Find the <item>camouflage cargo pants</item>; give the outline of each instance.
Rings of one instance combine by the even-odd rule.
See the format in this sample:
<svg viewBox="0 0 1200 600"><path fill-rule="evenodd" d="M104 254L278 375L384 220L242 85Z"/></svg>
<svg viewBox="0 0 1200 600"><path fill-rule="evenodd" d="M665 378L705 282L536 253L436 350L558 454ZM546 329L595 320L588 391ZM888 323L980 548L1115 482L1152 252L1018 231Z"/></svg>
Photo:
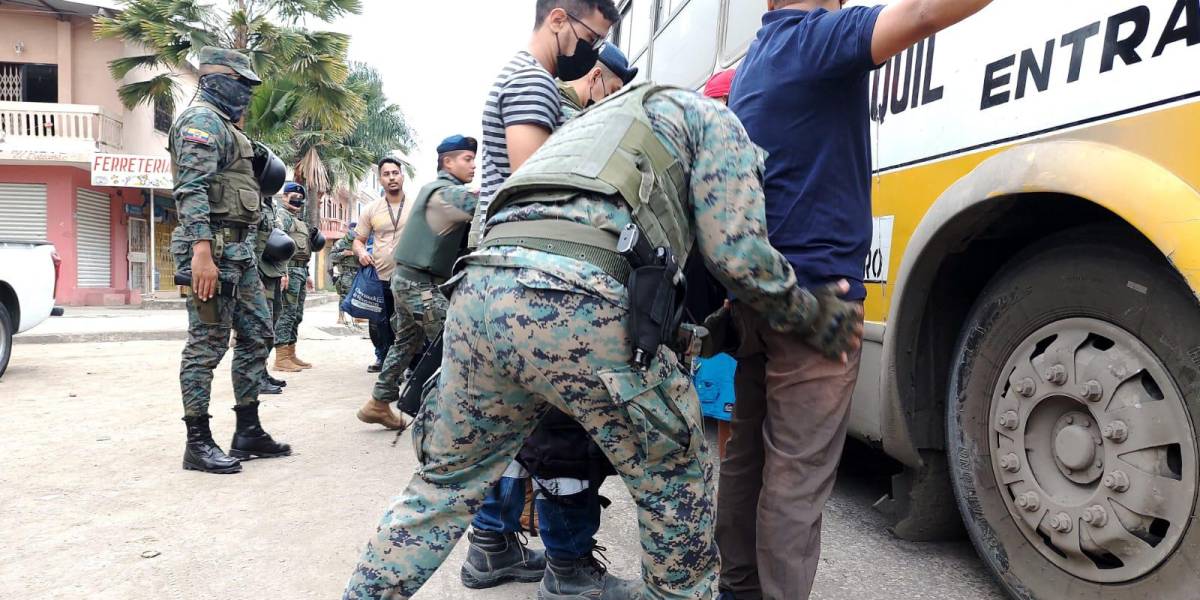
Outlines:
<svg viewBox="0 0 1200 600"><path fill-rule="evenodd" d="M538 271L471 266L452 296L444 335L445 357L439 391L429 396L413 427L414 446L422 467L388 509L360 559L344 593L344 599L410 598L446 559L476 511L547 408L552 405L577 419L604 451L623 478L637 504L643 552L642 569L647 599L711 598L719 562L713 532L713 481L696 393L671 352L662 350L646 372L633 369L628 363L631 343L626 330L626 311L601 298L582 292Z"/></svg>
<svg viewBox="0 0 1200 600"><path fill-rule="evenodd" d="M342 271L335 280L335 289L340 298L344 299L349 292L353 285L357 272Z"/></svg>
<svg viewBox="0 0 1200 600"><path fill-rule="evenodd" d="M404 278L394 273L391 279L391 291L393 295L395 311L391 321L395 336L393 344L388 351L372 395L375 400L389 403L399 400L399 387L403 373L427 340L435 339L443 327L448 301L436 285L425 283L417 283Z"/></svg>
<svg viewBox="0 0 1200 600"><path fill-rule="evenodd" d="M218 320L215 324L203 323L194 301L188 301L189 337L182 354L180 381L185 415L190 417L208 414L213 373L228 349L231 330L237 330L237 340L233 355L232 380L236 403L241 406L258 402L259 383L266 373L265 363L273 341L271 313L258 272L251 259L252 247L244 243L226 245L218 265L220 281L238 284L236 297L216 296ZM176 241L172 246L177 270L189 269L192 257L191 244Z"/></svg>
<svg viewBox="0 0 1200 600"><path fill-rule="evenodd" d="M291 345L297 342L298 329L303 319L304 305L306 298L306 286L308 274L307 267L293 267L288 268L289 283L283 294L283 306L277 323L275 340L276 346Z"/></svg>

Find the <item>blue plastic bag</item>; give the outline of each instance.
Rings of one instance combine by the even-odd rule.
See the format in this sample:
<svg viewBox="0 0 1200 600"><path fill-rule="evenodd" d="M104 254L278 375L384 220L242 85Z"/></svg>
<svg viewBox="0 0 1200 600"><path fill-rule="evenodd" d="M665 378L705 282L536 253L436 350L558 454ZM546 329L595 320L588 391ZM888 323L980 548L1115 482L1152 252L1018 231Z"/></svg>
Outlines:
<svg viewBox="0 0 1200 600"><path fill-rule="evenodd" d="M726 354L720 354L708 359L697 359L698 367L694 376L694 383L701 405L704 416L724 421L731 421L735 399L734 376L737 364L735 359Z"/></svg>
<svg viewBox="0 0 1200 600"><path fill-rule="evenodd" d="M352 287L343 300L340 306L341 311L355 318L366 319L373 322L380 322L385 320L385 294L391 293L378 276L376 270L372 265L360 269L354 280Z"/></svg>

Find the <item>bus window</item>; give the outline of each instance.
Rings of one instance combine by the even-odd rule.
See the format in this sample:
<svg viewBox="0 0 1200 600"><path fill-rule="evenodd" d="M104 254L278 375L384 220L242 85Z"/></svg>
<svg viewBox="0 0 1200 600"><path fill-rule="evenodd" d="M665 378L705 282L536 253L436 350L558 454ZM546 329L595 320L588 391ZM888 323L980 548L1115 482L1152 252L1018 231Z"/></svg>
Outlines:
<svg viewBox="0 0 1200 600"><path fill-rule="evenodd" d="M721 55L721 65L727 67L741 59L755 35L761 24L761 18L767 9L767 0L727 0L726 26Z"/></svg>
<svg viewBox="0 0 1200 600"><path fill-rule="evenodd" d="M685 4L689 0L659 0L657 24L657 29L660 30L667 26L671 17L679 8Z"/></svg>
<svg viewBox="0 0 1200 600"><path fill-rule="evenodd" d="M654 11L656 0L632 0L625 8L621 36L621 47L630 59L637 58L648 45L652 34Z"/></svg>
<svg viewBox="0 0 1200 600"><path fill-rule="evenodd" d="M652 79L658 83L676 85L688 88L698 88L713 71L717 50L717 30L712 26L719 18L720 0L689 0L675 18L658 34L654 46L655 59L652 63Z"/></svg>

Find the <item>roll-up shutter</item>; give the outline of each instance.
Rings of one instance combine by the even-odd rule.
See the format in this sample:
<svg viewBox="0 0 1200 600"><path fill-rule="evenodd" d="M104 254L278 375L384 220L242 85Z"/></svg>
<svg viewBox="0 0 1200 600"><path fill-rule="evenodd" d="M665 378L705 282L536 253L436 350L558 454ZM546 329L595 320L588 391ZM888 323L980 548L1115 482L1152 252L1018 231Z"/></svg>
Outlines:
<svg viewBox="0 0 1200 600"><path fill-rule="evenodd" d="M20 184L0 183L0 240L39 242L47 240L47 189L45 184Z"/></svg>
<svg viewBox="0 0 1200 600"><path fill-rule="evenodd" d="M78 286L90 288L106 288L111 286L111 225L110 200L108 196L80 188L77 192L77 210L76 214L77 230Z"/></svg>

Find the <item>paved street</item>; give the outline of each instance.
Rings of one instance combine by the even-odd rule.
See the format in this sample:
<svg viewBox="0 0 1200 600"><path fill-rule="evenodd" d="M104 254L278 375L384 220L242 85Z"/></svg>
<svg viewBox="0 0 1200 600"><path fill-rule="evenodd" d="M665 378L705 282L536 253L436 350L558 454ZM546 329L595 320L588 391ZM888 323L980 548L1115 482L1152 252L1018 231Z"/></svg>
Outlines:
<svg viewBox="0 0 1200 600"><path fill-rule="evenodd" d="M359 335L337 335L332 304L309 311L298 349L317 368L290 376L286 394L268 399L262 412L268 431L297 448L292 458L249 462L241 475L215 476L180 470L184 435L176 374L182 342L164 334L149 341L18 344L0 389L0 567L0 598L223 599L335 599L388 500L407 480L416 465L407 433L394 446L392 433L360 424L353 416L374 381L364 370L371 357L370 343ZM825 600L922 599L1002 599L969 543L915 544L894 539L870 505L884 491L875 472L858 457L844 465L839 488L826 513L824 558L813 598ZM605 515L600 537L617 575L636 576L639 553L632 503L618 480L607 485L606 493L616 504ZM532 599L537 585L516 585L472 594L458 584L457 573L466 549L463 543L419 598ZM215 378L213 430L219 442L227 445L234 423L227 359ZM119 322L146 316L164 330L182 328L183 313L170 323L160 313L129 312L112 323L136 340L141 334Z"/></svg>

